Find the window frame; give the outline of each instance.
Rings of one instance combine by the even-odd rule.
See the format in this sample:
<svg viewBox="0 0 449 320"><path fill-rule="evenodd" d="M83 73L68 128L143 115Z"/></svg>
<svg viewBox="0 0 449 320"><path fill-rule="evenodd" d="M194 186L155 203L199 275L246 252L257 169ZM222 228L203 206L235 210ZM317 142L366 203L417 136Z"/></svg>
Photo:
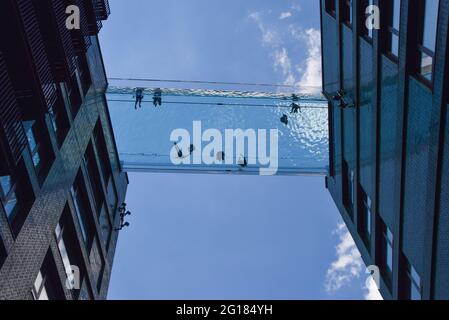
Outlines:
<svg viewBox="0 0 449 320"><path fill-rule="evenodd" d="M435 48L430 48L426 47L424 43L426 31L426 5L428 0L418 1L418 8L416 9L417 19L417 31L418 35L415 46L416 50L415 60L416 58L414 74L420 82L424 84L431 89L433 89L435 70L435 57L438 40L437 34L438 32L438 25L440 18L440 8L441 0L435 0L439 2L438 3L437 14L435 22ZM430 58L432 62L431 64L430 79L425 76L428 75L423 73L423 54Z"/></svg>
<svg viewBox="0 0 449 320"><path fill-rule="evenodd" d="M51 106L50 106L47 114L50 120L53 131L55 134L57 143L60 148L62 144L69 131L70 127L70 123L68 114L66 108L64 99L63 88L62 84L58 86L57 93L57 99L55 103Z"/></svg>
<svg viewBox="0 0 449 320"><path fill-rule="evenodd" d="M0 183L0 199L2 203L3 208L8 219L8 221L12 221L16 211L18 210L19 206L19 200L16 192L17 186L17 184L14 178L10 175L8 176L2 176L2 178L5 177L10 177L11 182L10 184L10 188L8 192L5 192L2 185ZM14 206L11 211L7 210L7 204L12 200L10 199L15 199L15 203Z"/></svg>
<svg viewBox="0 0 449 320"><path fill-rule="evenodd" d="M34 300L39 301L48 300L46 301L50 300L48 294L47 290L45 286L47 277L47 274L42 272L42 270L40 269L33 284L31 292ZM41 279L40 283L39 288L36 288L36 283L39 278L39 275ZM46 299L41 299L42 295L42 292L45 292Z"/></svg>
<svg viewBox="0 0 449 320"><path fill-rule="evenodd" d="M101 242L98 236L95 236L92 242L92 246L90 250L89 251L89 261L91 265L91 270L92 270L96 283L96 288L98 292L100 292L104 275L106 260L105 262L105 257L103 255L102 249ZM94 269L92 266L95 262L99 262L95 259L96 255L99 259L101 264L95 264L96 267ZM98 265L100 268L97 270ZM98 274L95 272L98 271Z"/></svg>
<svg viewBox="0 0 449 320"><path fill-rule="evenodd" d="M86 171L90 189L91 189L96 208L98 215L102 207L105 202L105 194L104 185L101 181L101 174L94 148L92 143L89 143L83 156L83 161Z"/></svg>
<svg viewBox="0 0 449 320"><path fill-rule="evenodd" d="M343 158L342 169L342 173L343 195L343 204L346 209L351 217L351 219L354 219L355 192L355 174L354 170L350 167L348 162Z"/></svg>
<svg viewBox="0 0 449 320"><path fill-rule="evenodd" d="M383 240L385 245L384 256L385 254L384 261L387 273L392 276L394 265L393 267L394 253L394 236L392 232L389 228L389 227L385 225L385 227L383 231L382 232ZM389 262L391 259L391 267ZM391 253L391 258L390 256Z"/></svg>
<svg viewBox="0 0 449 320"><path fill-rule="evenodd" d="M104 202L100 211L98 219L100 229L101 237L102 240L106 250L107 252L109 249L110 241L112 236L113 230L113 225L111 221L108 209L108 205ZM106 221L109 228L108 227L108 232L105 239L105 236L102 230L104 230L102 221ZM102 219L102 215L103 216L105 220Z"/></svg>
<svg viewBox="0 0 449 320"><path fill-rule="evenodd" d="M373 213L372 206L373 204L371 199L365 191L361 185L358 186L359 195L360 195L358 200L359 206L358 210L359 214L358 225L358 230L361 235L361 237L365 243L366 248L370 251L371 239L373 230L372 225Z"/></svg>
<svg viewBox="0 0 449 320"><path fill-rule="evenodd" d="M49 249L36 277L30 290L33 299L38 300L65 300L66 298L65 293L63 288L63 284L61 284L55 260L53 255L51 249ZM40 284L38 289L36 285L39 275L42 280ZM46 299L42 299L42 292L45 292Z"/></svg>
<svg viewBox="0 0 449 320"><path fill-rule="evenodd" d="M421 277L413 266L409 263L408 262L407 268L407 272L406 272L408 280L409 292L408 291L409 299L412 300L422 300L422 281ZM413 296L413 288L414 290L415 288L419 295L419 299L414 299ZM414 274L420 279L416 280Z"/></svg>
<svg viewBox="0 0 449 320"><path fill-rule="evenodd" d="M73 274L70 274L66 272L70 269L71 271L72 262L70 258L66 243L64 239L64 234L66 230L66 225L64 224L61 225L61 222L58 222L57 226L55 229L54 233L59 254L64 266L65 271L66 275L66 279L70 285L74 285L72 281L73 279ZM67 260L69 265L66 265L66 261L63 256L62 250L62 246L63 247L67 256ZM67 288L67 289L72 291L72 290L76 289L73 287L71 288ZM59 226L59 235L57 231Z"/></svg>
<svg viewBox="0 0 449 320"><path fill-rule="evenodd" d="M374 5L374 0L363 0L362 3L358 9L358 16L360 21L360 25L359 28L361 31L360 33L363 38L368 42L372 44L374 34L372 29L368 29L366 26L366 22L367 18L366 10L368 6Z"/></svg>
<svg viewBox="0 0 449 320"><path fill-rule="evenodd" d="M92 246L93 239L96 235L96 229L94 219L94 211L90 203L85 181L83 177L82 171L80 170L74 182L70 188L69 192L71 197L78 223L81 230L81 234L87 251L89 252ZM83 208L79 207L78 199L80 199Z"/></svg>
<svg viewBox="0 0 449 320"><path fill-rule="evenodd" d="M106 184L110 176L112 176L112 167L108 152L106 141L101 125L100 120L96 124L93 135L93 145L92 143L94 149L98 155L99 167L100 174L101 174Z"/></svg>
<svg viewBox="0 0 449 320"><path fill-rule="evenodd" d="M395 247L394 249L395 242L394 235L392 231L386 224L380 216L381 215L376 214L376 224L375 228L376 236L376 249L377 247L375 260L380 269L381 274L389 290L393 289L392 288L392 284L394 271ZM390 269L389 260L391 260L391 267Z"/></svg>
<svg viewBox="0 0 449 320"><path fill-rule="evenodd" d="M2 266L7 257L7 251L3 240L1 236L0 234L0 270Z"/></svg>
<svg viewBox="0 0 449 320"><path fill-rule="evenodd" d="M383 10L387 12L386 18L383 22L387 25L383 28L385 31L385 42L382 49L384 54L385 54L394 61L398 63L400 51L400 30L401 12L402 0L394 0L392 1L388 1L388 3L384 3ZM394 42L395 36L397 39L397 54L393 50L394 46ZM397 15L399 24L396 29L395 22L395 18L397 13ZM398 6L396 8L396 1L398 2ZM398 12L395 10L398 9Z"/></svg>
<svg viewBox="0 0 449 320"><path fill-rule="evenodd" d="M42 168L42 160L43 160L40 153L41 149L41 143L38 138L38 134L35 121L31 121L30 124L29 128L25 128L25 134L26 132L28 150L31 156L32 161L35 169L38 174ZM38 158L38 163L36 163L35 157L37 156ZM31 141L32 139L33 143Z"/></svg>
<svg viewBox="0 0 449 320"><path fill-rule="evenodd" d="M339 0L325 0L325 11L333 17L335 18L336 17L337 1Z"/></svg>
<svg viewBox="0 0 449 320"><path fill-rule="evenodd" d="M341 0L341 11L342 23L344 24L351 29L353 28L354 20L353 8L352 1L354 0Z"/></svg>

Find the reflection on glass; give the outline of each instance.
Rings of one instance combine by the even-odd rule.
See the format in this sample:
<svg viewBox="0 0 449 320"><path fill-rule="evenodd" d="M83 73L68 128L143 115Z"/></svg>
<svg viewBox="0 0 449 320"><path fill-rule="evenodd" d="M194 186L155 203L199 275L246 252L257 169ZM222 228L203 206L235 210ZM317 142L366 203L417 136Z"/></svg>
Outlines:
<svg viewBox="0 0 449 320"><path fill-rule="evenodd" d="M105 205L103 205L100 213L99 220L102 235L103 241L105 245L106 249L108 247L109 239L111 231L111 225L109 221L108 215L108 211L106 209Z"/></svg>
<svg viewBox="0 0 449 320"><path fill-rule="evenodd" d="M394 4L393 5L393 29L394 27L397 31L398 30L400 29L400 11L401 1L399 0L393 0Z"/></svg>
<svg viewBox="0 0 449 320"><path fill-rule="evenodd" d="M423 41L423 46L433 51L435 50L436 40L437 24L438 16L439 0L425 0L424 30Z"/></svg>
<svg viewBox="0 0 449 320"><path fill-rule="evenodd" d="M433 58L425 53L423 51L421 54L421 75L430 81L432 80L433 66Z"/></svg>
<svg viewBox="0 0 449 320"><path fill-rule="evenodd" d="M399 38L396 34L392 34L392 37L391 42L392 40L391 47L391 53L395 55L397 58L399 55Z"/></svg>
<svg viewBox="0 0 449 320"><path fill-rule="evenodd" d="M422 299L421 292L421 279L417 272L413 266L410 266L409 277L410 275L411 286L410 299L413 300L420 300Z"/></svg>
<svg viewBox="0 0 449 320"><path fill-rule="evenodd" d="M390 229L388 228L387 227L386 240L386 244L387 248L386 253L386 262L388 269L388 270L391 274L393 270L393 235Z"/></svg>
<svg viewBox="0 0 449 320"><path fill-rule="evenodd" d="M7 195L9 192L12 186L12 181L11 176L1 176L0 179L0 185L3 191L4 195Z"/></svg>
<svg viewBox="0 0 449 320"><path fill-rule="evenodd" d="M4 209L5 207L6 214L9 219L11 218L14 212L17 205L17 197L15 192L12 192L9 197L4 204Z"/></svg>
<svg viewBox="0 0 449 320"><path fill-rule="evenodd" d="M58 224L55 230L55 234L57 239L58 239L58 247L60 254L67 276L67 282L69 286L68 290L69 289L73 289L75 284L75 277L72 271L72 268L68 254L63 238L61 235L61 228L59 224Z"/></svg>
<svg viewBox="0 0 449 320"><path fill-rule="evenodd" d="M85 219L86 219L84 211L81 211L81 208L83 208L82 199L80 199L80 195L76 189L72 186L70 190L70 192L75 209L76 215L77 216L81 231L82 233L83 239L87 244L88 236L87 238L86 223L87 223Z"/></svg>

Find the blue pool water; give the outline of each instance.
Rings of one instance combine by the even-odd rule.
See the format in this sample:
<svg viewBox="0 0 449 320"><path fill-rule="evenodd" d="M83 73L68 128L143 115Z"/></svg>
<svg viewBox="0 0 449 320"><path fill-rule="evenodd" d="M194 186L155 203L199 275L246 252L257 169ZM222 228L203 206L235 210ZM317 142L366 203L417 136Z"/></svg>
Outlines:
<svg viewBox="0 0 449 320"><path fill-rule="evenodd" d="M278 166L277 174L326 174L328 167L328 124L327 103L321 95L304 92L295 94L282 93L229 90L162 88L162 105L155 107L153 103L154 88L145 88L142 107L135 110L135 88L110 86L107 93L108 104L120 158L124 171L168 171L193 172L258 174L261 167L266 167L257 160L252 158L247 147L242 154L237 154L234 142L233 163L220 162L207 165L202 160L200 151L208 145L208 141L193 140L193 123L200 121L202 133L208 129L217 129L222 135L224 145L225 129L253 129L257 134L259 129L266 129L267 154L271 154L269 135L270 129L278 129ZM190 157L190 163L175 165L170 157L171 150L175 148L170 136L175 129L185 129L190 133L195 150ZM290 113L293 102L302 107L298 113ZM287 114L288 124L282 123L279 118ZM185 146L181 150L184 156L189 154L189 148ZM249 162L247 166L241 166L243 157Z"/></svg>

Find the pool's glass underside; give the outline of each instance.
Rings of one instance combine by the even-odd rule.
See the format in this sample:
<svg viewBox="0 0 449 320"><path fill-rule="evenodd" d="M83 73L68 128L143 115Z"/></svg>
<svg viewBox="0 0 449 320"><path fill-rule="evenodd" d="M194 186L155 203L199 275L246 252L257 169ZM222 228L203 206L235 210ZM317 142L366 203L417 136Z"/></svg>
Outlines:
<svg viewBox="0 0 449 320"><path fill-rule="evenodd" d="M110 86L107 93L107 98L116 141L122 166L125 171L135 171L154 172L163 171L258 174L260 167L268 167L260 164L256 159L249 159L248 149L242 154L233 153L234 163L216 163L207 165L200 160L191 158L191 164L174 164L169 155L175 143L169 139L174 129L184 129L189 132L194 143L193 121L201 121L202 134L208 129L218 129L223 137L223 145L225 145L225 129L252 129L257 133L259 129L267 129L268 155L270 151L269 129L278 129L278 167L277 174L295 175L302 174L326 174L328 167L328 120L327 103L321 95L304 93L294 94L245 91L229 91L194 89L173 89L161 88L162 105L155 107L153 103L155 88L145 88L142 107L135 110L135 88ZM202 150L211 142L203 141L199 147L196 139L195 151ZM290 113L293 102L302 107L298 113ZM240 166L242 158L247 158L249 164L245 167ZM287 116L288 124L282 123L280 119L283 115ZM184 146L183 155L189 152Z"/></svg>

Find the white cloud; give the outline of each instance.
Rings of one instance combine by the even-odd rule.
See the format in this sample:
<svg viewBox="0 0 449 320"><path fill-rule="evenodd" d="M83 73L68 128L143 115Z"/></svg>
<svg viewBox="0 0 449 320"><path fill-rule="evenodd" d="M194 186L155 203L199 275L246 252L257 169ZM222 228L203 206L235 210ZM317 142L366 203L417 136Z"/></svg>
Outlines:
<svg viewBox="0 0 449 320"><path fill-rule="evenodd" d="M280 70L284 78L284 84L293 85L300 87L308 87L308 91L321 91L322 78L321 63L321 44L320 31L313 28L307 29L303 29L293 24L288 28L288 32L279 34L273 27L267 27L262 18L262 12L253 12L248 17L255 22L262 35L262 43L272 49L273 66L276 70ZM279 35L286 35L291 37L295 40L301 41L306 49L307 56L304 61L293 64L283 40ZM293 14L290 11L282 13L280 18L290 16ZM296 5L294 9L299 11L301 8Z"/></svg>
<svg viewBox="0 0 449 320"><path fill-rule="evenodd" d="M291 6L292 10L299 12L303 9L302 8L300 4L298 3L293 3L292 8Z"/></svg>
<svg viewBox="0 0 449 320"><path fill-rule="evenodd" d="M331 264L327 271L325 286L325 290L330 294L334 293L350 283L355 279L360 278L362 274L367 276L367 280L363 288L365 300L383 300L376 285L372 277L368 279L368 274L364 272L366 269L360 254L351 235L350 234L344 223L339 223L335 232L339 237L340 242L336 247L336 253L337 259L333 262Z"/></svg>
<svg viewBox="0 0 449 320"><path fill-rule="evenodd" d="M280 67L281 70L284 75L287 76L291 73L291 61L288 55L287 49L286 48L282 48L280 49L275 51L275 59L274 64L276 69Z"/></svg>
<svg viewBox="0 0 449 320"><path fill-rule="evenodd" d="M292 13L287 11L288 12L282 12L279 18L281 20L288 18L292 16Z"/></svg>
<svg viewBox="0 0 449 320"><path fill-rule="evenodd" d="M363 267L363 263L359 252L349 232L344 224L339 224L335 232L339 237L340 241L336 248L336 253L337 259L332 263L327 271L325 288L328 293L333 293L350 283L355 278L359 278Z"/></svg>
<svg viewBox="0 0 449 320"><path fill-rule="evenodd" d="M302 37L305 41L307 46L308 56L306 60L304 71L299 83L300 86L311 87L321 87L322 83L321 51L321 36L319 30L311 28L306 30L302 35Z"/></svg>
<svg viewBox="0 0 449 320"><path fill-rule="evenodd" d="M365 292L364 296L365 300L383 300L383 298L381 295L373 278L370 278L364 289L366 291Z"/></svg>
<svg viewBox="0 0 449 320"><path fill-rule="evenodd" d="M254 12L250 14L249 13L249 18L253 20L262 34L262 41L264 45L266 45L275 46L276 44L277 38L275 30L267 29L265 26L262 21L260 12Z"/></svg>

